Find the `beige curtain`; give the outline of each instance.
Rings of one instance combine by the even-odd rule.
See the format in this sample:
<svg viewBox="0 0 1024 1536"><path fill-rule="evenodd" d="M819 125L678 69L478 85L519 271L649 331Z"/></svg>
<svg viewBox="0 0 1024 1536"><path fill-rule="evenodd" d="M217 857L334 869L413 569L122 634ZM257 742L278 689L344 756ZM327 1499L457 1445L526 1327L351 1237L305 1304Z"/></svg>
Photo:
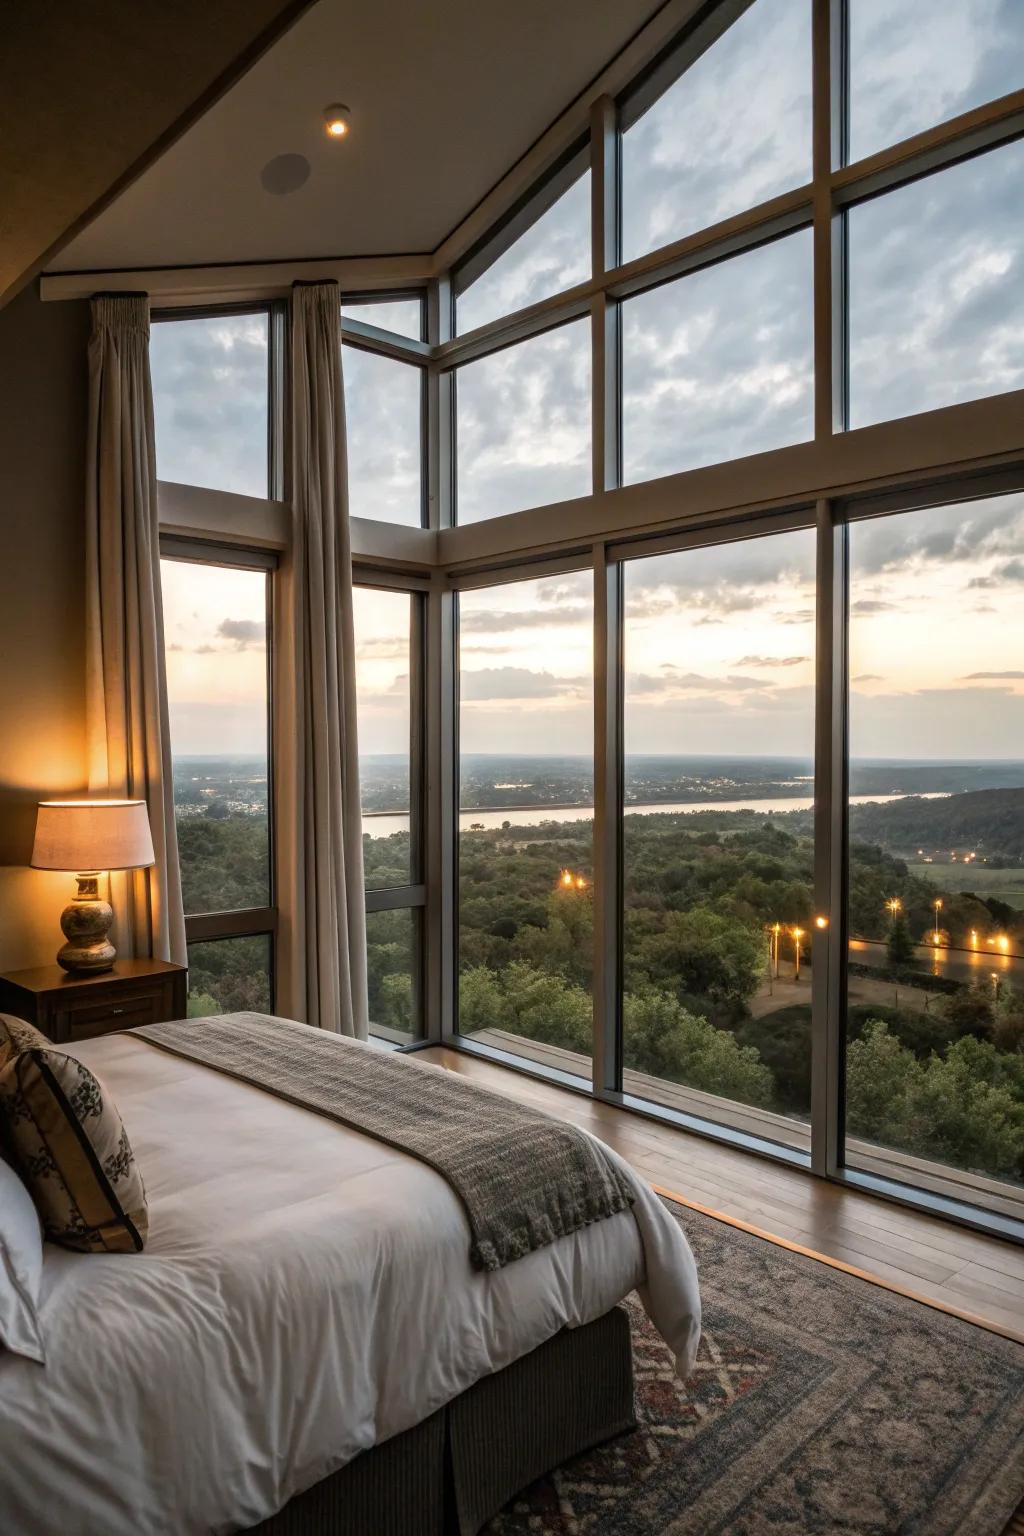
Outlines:
<svg viewBox="0 0 1024 1536"><path fill-rule="evenodd" d="M278 853L281 920L278 944L278 1011L321 1027L363 1039L368 1035L364 895L356 717L352 587L340 333L340 295L335 282L294 286L291 304L291 465L292 547L281 573L277 629L279 826Z"/></svg>
<svg viewBox="0 0 1024 1536"><path fill-rule="evenodd" d="M185 937L174 816L162 625L154 424L150 370L148 301L144 294L94 298L89 356L89 412L86 505L86 666L89 791L147 801L157 863L153 869L111 875L111 896L115 914L113 940L121 956L148 957L185 963Z"/></svg>

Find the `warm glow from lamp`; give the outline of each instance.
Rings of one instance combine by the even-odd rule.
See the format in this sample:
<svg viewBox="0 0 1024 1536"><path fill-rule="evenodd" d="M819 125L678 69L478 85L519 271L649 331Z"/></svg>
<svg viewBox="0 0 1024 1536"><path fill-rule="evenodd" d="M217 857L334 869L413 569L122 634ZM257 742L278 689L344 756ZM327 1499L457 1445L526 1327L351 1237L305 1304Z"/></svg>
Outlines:
<svg viewBox="0 0 1024 1536"><path fill-rule="evenodd" d="M574 883L574 878L570 870L565 869L561 872L560 883L563 888L570 889Z"/></svg>
<svg viewBox="0 0 1024 1536"><path fill-rule="evenodd" d="M77 873L78 894L61 915L61 925L67 941L57 955L58 963L68 971L88 973L110 969L117 955L107 936L113 917L111 906L99 894L99 872L146 867L156 863L146 803L139 800L40 801L31 863L34 868Z"/></svg>
<svg viewBox="0 0 1024 1536"><path fill-rule="evenodd" d="M815 926L820 930L824 930L828 925L828 916L820 915L815 918Z"/></svg>

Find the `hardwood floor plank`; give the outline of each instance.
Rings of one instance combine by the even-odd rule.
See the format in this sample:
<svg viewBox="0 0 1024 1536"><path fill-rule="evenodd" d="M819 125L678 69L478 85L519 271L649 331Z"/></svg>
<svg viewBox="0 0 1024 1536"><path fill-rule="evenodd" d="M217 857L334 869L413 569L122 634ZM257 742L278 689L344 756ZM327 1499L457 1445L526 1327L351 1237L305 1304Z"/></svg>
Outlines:
<svg viewBox="0 0 1024 1536"><path fill-rule="evenodd" d="M559 1116L592 1132L611 1146L649 1182L718 1215L853 1269L857 1273L977 1321L1024 1341L1024 1249L858 1191L816 1179L796 1169L586 1097L463 1051L433 1048L412 1059L431 1061L483 1085Z"/></svg>

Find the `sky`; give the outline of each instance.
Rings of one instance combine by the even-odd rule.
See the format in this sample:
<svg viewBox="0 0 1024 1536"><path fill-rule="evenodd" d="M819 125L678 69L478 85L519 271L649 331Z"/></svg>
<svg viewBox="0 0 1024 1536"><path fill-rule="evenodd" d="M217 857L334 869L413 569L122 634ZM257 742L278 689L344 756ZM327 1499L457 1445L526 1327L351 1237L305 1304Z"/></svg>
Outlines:
<svg viewBox="0 0 1024 1536"><path fill-rule="evenodd" d="M1019 498L861 525L853 531L853 751L862 756L1022 755L1020 603L1024 532ZM859 426L1024 385L1024 140L854 208L849 219L851 425ZM627 726L631 751L810 751L813 638L810 535L794 534L631 564L627 576ZM624 472L628 483L800 441L812 435L810 234L800 232L630 300L623 306ZM808 180L810 0L759 0L623 135L624 256L635 256ZM575 322L462 368L457 379L458 515L465 522L585 494L590 488L590 359L587 322ZM589 577L521 582L462 599L463 743L466 750L573 751L589 734L591 653ZM862 156L1024 83L1024 2L1010 0L851 0L852 156ZM248 316L154 325L152 353L160 477L266 494L266 319ZM420 373L414 367L343 347L352 514L416 524L420 513ZM219 628L251 615L240 594L223 586L204 599L194 578L167 600L183 614L174 665L177 750L198 750L238 717L239 740L257 735L256 652ZM585 174L457 303L460 332L548 295L587 276L590 178ZM407 739L408 618L377 594L358 611L364 752L394 751ZM351 309L359 318L414 334L413 304Z"/></svg>

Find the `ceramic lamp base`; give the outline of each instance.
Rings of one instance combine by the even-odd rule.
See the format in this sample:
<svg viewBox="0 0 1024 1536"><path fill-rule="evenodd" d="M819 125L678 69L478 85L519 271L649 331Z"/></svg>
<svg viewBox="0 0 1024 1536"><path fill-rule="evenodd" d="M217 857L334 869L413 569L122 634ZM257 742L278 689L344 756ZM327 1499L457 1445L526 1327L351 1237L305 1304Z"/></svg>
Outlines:
<svg viewBox="0 0 1024 1536"><path fill-rule="evenodd" d="M62 968L73 974L86 974L110 970L116 958L116 950L107 937L113 918L112 905L99 896L99 875L94 872L77 875L78 887L77 895L61 914L60 925L67 941L58 952L56 959Z"/></svg>

